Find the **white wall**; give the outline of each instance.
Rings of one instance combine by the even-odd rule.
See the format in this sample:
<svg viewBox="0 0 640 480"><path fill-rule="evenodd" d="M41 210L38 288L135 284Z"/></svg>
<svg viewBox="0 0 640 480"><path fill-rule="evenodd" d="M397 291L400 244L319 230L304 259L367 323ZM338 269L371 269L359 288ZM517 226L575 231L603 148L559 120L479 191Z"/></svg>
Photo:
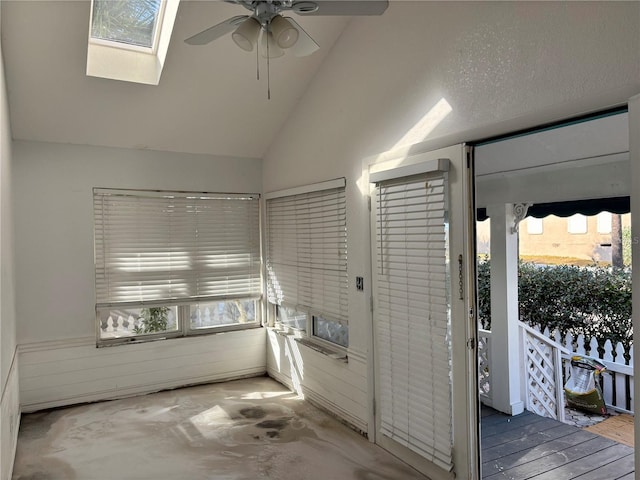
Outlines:
<svg viewBox="0 0 640 480"><path fill-rule="evenodd" d="M349 276L365 275L365 294L355 291L354 281L350 283L349 312L351 348L370 360L371 316L369 310L370 283L369 214L365 199L367 158L389 150L426 141L420 148L435 148L462 141L471 141L627 102L628 97L640 91L640 3L580 2L391 2L388 10L382 17L359 17L350 23L267 154L264 166L264 192L345 176L347 180L348 262ZM371 416L351 408L331 386L352 380L328 358L315 363L331 377L321 386L330 400L368 424ZM370 379L364 378L355 383L368 382L369 398L373 391ZM303 363L307 354L301 350Z"/></svg>
<svg viewBox="0 0 640 480"><path fill-rule="evenodd" d="M261 192L261 160L244 159L150 151L15 141L13 145L14 170L13 176L16 249L16 307L18 322L17 336L20 347L22 405L25 410L143 392L192 383L265 372L265 332L261 329L154 343L152 347L145 345L130 345L95 349L95 309L93 246L93 187L239 192Z"/></svg>
<svg viewBox="0 0 640 480"><path fill-rule="evenodd" d="M18 376L17 369L16 330L14 291L13 246L13 231L11 201L11 171L12 163L11 136L3 58L0 54L0 386L1 390L0 411L0 480L10 479L17 437L20 411L19 406Z"/></svg>

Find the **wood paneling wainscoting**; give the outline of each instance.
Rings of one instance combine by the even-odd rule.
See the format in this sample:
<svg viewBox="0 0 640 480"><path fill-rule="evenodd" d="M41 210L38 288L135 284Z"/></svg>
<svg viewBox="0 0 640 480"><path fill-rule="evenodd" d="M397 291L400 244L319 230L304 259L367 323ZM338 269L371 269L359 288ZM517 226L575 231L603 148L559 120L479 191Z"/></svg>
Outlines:
<svg viewBox="0 0 640 480"><path fill-rule="evenodd" d="M20 371L20 396L23 411L28 412L54 407L129 396L189 385L227 380L260 375L266 373L266 328L256 328L246 330L110 347L96 348L95 338L91 337L20 345L19 349Z"/></svg>

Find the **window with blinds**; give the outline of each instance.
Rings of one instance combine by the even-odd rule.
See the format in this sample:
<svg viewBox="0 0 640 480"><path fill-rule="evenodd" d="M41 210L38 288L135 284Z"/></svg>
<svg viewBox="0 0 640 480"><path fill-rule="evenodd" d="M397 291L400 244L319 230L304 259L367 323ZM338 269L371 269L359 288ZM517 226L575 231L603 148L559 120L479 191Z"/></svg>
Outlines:
<svg viewBox="0 0 640 480"><path fill-rule="evenodd" d="M125 338L143 334L185 334L205 331L207 327L256 323L256 301L261 295L259 196L251 194L213 194L174 192L149 192L102 189L94 189L94 228L96 308L98 315L99 339Z"/></svg>
<svg viewBox="0 0 640 480"><path fill-rule="evenodd" d="M269 302L278 306L279 319L294 318L305 318L310 321L304 329L313 336L344 347L348 346L347 259L345 183L343 178L304 189L301 194L299 189L267 195L267 254L266 258L267 274L267 290Z"/></svg>
<svg viewBox="0 0 640 480"><path fill-rule="evenodd" d="M385 181L376 185L375 233L377 258L375 292L375 314L379 364L381 433L448 471L452 470L452 404L450 328L448 276L448 230L446 205L447 186L446 173L439 172L430 174Z"/></svg>

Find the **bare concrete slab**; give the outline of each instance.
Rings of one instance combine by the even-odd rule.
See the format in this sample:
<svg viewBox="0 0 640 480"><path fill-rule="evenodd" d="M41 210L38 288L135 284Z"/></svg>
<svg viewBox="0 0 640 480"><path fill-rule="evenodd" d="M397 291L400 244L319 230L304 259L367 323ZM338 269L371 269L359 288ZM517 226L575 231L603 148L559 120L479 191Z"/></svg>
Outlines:
<svg viewBox="0 0 640 480"><path fill-rule="evenodd" d="M261 377L252 379L193 387L125 399L28 414L22 417L13 477L17 480L45 480L180 479L253 480L259 479L298 480L406 480L426 478L365 438L303 400L273 380Z"/></svg>

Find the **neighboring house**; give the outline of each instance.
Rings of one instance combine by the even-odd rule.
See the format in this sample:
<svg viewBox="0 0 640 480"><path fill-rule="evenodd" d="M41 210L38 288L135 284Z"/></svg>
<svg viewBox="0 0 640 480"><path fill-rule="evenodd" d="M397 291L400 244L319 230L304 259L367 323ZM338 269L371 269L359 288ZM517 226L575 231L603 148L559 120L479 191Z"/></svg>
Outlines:
<svg viewBox="0 0 640 480"><path fill-rule="evenodd" d="M10 478L20 412L268 372L377 441L375 363L372 326L372 288L369 165L395 160L464 142L476 141L629 104L629 139L640 139L640 2L392 2L382 17L307 17L300 21L322 48L305 59L289 56L271 61L269 75L262 57L239 51L228 37L205 47L186 45L182 40L243 10L230 2L181 1L171 37L158 47L167 57L146 63L164 68L157 86L86 76L90 1L0 1L2 59L0 63L0 386L2 390L0 478ZM303 342L265 328L237 328L220 335L195 335L185 323L176 338L96 349L98 330L96 308L110 308L110 299L96 301L94 250L94 188L260 194L263 208L265 194L284 191L338 179L341 197L332 213L345 234L346 258L341 247L311 262L336 272L337 281L324 283L306 272L298 273L291 284L305 277L305 288L323 299L333 298L315 286L321 284L339 300L333 316L343 323L331 332L330 320L307 313ZM458 478L469 478L476 465L474 427L473 391L455 388L456 427L434 437L452 440ZM260 300L256 289L247 294L272 322L282 310L266 303L266 287ZM319 331L342 344L327 352L316 343ZM452 397L439 385L429 385L432 405L440 394L446 404ZM473 345L457 322L452 336L459 345ZM183 263L211 264L212 257L191 254ZM454 380L463 383L476 373L464 366ZM467 298L462 279L456 282L454 300ZM433 287L444 292L445 275L437 272ZM451 478L446 469L435 468L433 478ZM297 242L292 252L305 254L306 242ZM447 179L462 182L462 166ZM640 159L637 142L631 145L631 159ZM188 297L173 307L188 311ZM450 239L461 240L460 225ZM260 62L260 81L256 81L256 61ZM271 99L267 100L267 77L270 81Z"/></svg>
<svg viewBox="0 0 640 480"><path fill-rule="evenodd" d="M519 229L519 253L521 258L542 257L557 257L559 261L583 260L587 262L611 262L611 212L602 212L598 215L590 216L578 214L568 217L560 217L552 215L542 218L528 217L521 222ZM478 254L489 254L490 244L489 220L477 223L477 236ZM631 225L631 214L622 214L621 218L622 232L629 232Z"/></svg>

